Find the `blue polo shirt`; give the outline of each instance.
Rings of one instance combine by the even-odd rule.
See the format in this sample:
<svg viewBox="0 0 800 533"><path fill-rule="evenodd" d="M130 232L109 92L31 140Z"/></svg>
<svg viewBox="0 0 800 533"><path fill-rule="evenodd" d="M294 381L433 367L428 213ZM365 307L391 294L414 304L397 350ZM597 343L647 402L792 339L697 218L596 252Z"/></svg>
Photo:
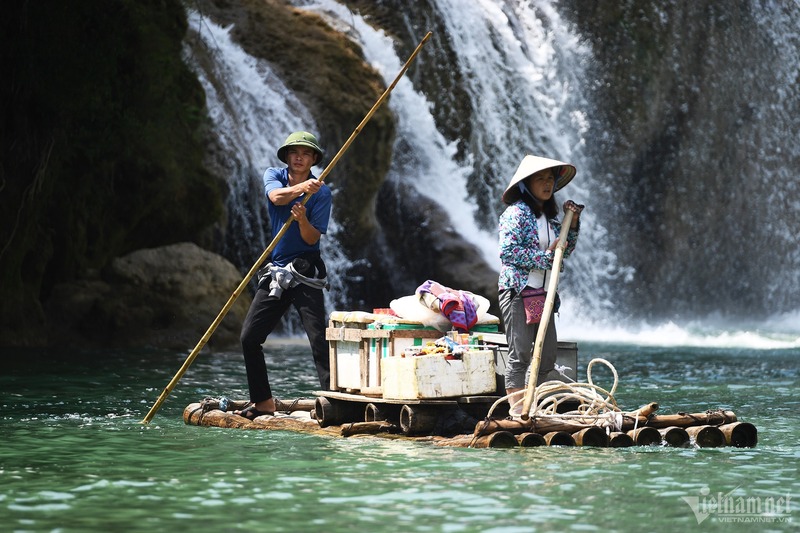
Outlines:
<svg viewBox="0 0 800 533"><path fill-rule="evenodd" d="M263 178L265 192L268 200L268 212L270 219L273 238L278 233L291 215L291 208L293 204L302 202L305 195L299 197L287 205L277 206L269 199L270 191L289 186L289 179L288 168L268 168L265 172ZM276 246L272 253L272 263L278 266L286 266L295 258L306 253L319 251L320 247L319 241L313 245L308 245L301 237L298 223L293 222ZM330 216L332 199L331 190L324 182L319 191L311 196L305 206L307 210L307 217L312 225L322 234L326 234ZM317 179L312 173L308 179Z"/></svg>

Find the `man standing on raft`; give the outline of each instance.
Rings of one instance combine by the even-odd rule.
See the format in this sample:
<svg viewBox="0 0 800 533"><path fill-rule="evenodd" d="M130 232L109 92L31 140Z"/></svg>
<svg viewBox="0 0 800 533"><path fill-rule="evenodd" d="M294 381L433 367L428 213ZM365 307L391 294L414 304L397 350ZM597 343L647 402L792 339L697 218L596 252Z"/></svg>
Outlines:
<svg viewBox="0 0 800 533"><path fill-rule="evenodd" d="M551 316L546 330L538 376L526 376L531 364L533 346L540 325L526 313L523 291L530 292L534 289L546 289L553 265L554 253L562 224L556 219L559 210L553 194L569 183L575 177L576 169L573 165L546 158L526 155L502 196L503 202L508 205L499 220L499 242L501 265L499 280L499 304L508 342L508 359L506 367L505 384L507 394L523 390L529 378L541 384L554 368L557 354L557 336L554 321ZM568 199L563 208L574 213L568 234L564 257L568 257L575 248L580 228L580 214L583 207ZM560 300L556 293L553 313L558 311Z"/></svg>
<svg viewBox="0 0 800 533"><path fill-rule="evenodd" d="M326 268L320 254L320 237L327 231L331 210L331 189L311 173L311 168L322 159L323 153L314 135L300 130L291 134L277 152L278 158L287 164L287 168L267 168L263 178L273 236L277 235L291 215L295 220L275 247L269 264L259 274L259 285L242 327L241 340L247 374L251 405L243 410L234 413L252 420L258 416L274 414L276 407L270 386L262 345L291 305L297 310L310 343L321 389L329 390L330 372L329 354L325 334L326 316L322 289L327 287ZM311 195L306 204L301 203L307 195Z"/></svg>

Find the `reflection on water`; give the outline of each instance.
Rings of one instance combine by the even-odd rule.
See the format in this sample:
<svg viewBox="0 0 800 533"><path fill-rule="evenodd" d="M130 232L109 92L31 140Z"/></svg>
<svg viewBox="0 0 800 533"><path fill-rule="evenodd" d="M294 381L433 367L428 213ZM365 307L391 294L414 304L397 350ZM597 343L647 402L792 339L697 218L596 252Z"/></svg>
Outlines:
<svg viewBox="0 0 800 533"><path fill-rule="evenodd" d="M656 400L664 413L724 407L759 427L759 445L753 449L632 448L624 449L537 448L506 450L443 449L429 444L367 438L336 439L288 432L245 431L185 426L180 417L185 406L206 396L246 397L244 370L238 353L201 354L148 426L139 423L186 356L165 352L5 352L6 370L0 378L2 393L0 472L0 519L10 530L162 530L188 526L198 530L319 531L455 531L519 532L567 529L617 531L661 530L697 526L697 519L683 497L697 497L705 490L765 498L800 494L798 477L800 404L800 353L795 350L750 352L718 349L645 348L589 344L579 346L581 364L600 356L614 363L620 377L616 401L626 410ZM309 353L303 344L267 348L276 393L286 398L310 395L315 381ZM610 387L611 372L595 369L594 382ZM701 526L713 532L730 526L712 517Z"/></svg>

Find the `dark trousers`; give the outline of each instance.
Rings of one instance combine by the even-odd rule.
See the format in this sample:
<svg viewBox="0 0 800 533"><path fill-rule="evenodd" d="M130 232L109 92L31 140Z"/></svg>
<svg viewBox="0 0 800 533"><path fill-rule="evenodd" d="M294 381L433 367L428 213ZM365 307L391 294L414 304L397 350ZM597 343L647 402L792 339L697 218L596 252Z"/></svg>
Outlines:
<svg viewBox="0 0 800 533"><path fill-rule="evenodd" d="M267 337L274 329L291 305L298 311L304 329L308 337L319 380L321 390L328 390L330 386L330 362L327 342L325 338L326 317L323 291L302 284L285 290L279 300L268 300L269 291L267 287L258 289L243 324L240 337L245 362L251 403L260 402L272 397L268 376L264 352L262 346Z"/></svg>

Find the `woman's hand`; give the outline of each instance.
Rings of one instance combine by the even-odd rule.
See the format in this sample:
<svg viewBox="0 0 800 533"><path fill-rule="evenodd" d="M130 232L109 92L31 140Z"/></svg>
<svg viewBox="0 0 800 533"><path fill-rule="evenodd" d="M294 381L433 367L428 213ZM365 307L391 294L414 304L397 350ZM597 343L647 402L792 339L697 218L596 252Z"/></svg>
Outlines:
<svg viewBox="0 0 800 533"><path fill-rule="evenodd" d="M572 228L576 228L582 211L585 207L584 205L578 204L571 200L567 200L563 206L564 211L571 211L574 213L570 227Z"/></svg>

